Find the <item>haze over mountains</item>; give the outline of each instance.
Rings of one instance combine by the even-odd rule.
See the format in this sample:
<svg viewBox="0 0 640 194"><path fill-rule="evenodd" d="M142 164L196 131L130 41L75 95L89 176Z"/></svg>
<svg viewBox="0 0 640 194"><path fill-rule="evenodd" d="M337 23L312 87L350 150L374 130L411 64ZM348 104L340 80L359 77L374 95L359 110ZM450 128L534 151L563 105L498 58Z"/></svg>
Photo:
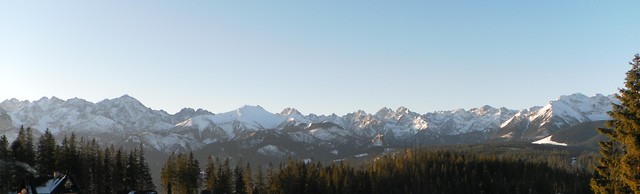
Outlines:
<svg viewBox="0 0 640 194"><path fill-rule="evenodd" d="M611 103L617 100L612 96L597 95L589 97L579 93L560 97L548 104L521 110L513 110L488 106L467 110L463 109L425 113L416 113L404 107L395 109L384 108L375 113L367 113L359 110L342 116L334 115L304 115L292 108L288 108L279 113L271 113L259 106L244 106L232 111L217 114L201 109L186 108L175 114L150 109L134 98L127 95L94 103L76 98L64 100L55 97L45 98L32 102L13 99L3 101L0 105L0 133L7 135L11 140L17 136L17 129L21 126L34 128L37 135L48 129L59 139L74 132L78 135L97 139L104 143L112 143L116 145L133 145L143 142L148 148L165 153L186 150L209 152L231 152L262 155L266 157L283 157L291 155L301 157L320 155L338 158L377 147L398 147L421 144L432 145L458 144L509 141L527 141L532 142L581 124L609 120L607 112L611 110Z"/></svg>

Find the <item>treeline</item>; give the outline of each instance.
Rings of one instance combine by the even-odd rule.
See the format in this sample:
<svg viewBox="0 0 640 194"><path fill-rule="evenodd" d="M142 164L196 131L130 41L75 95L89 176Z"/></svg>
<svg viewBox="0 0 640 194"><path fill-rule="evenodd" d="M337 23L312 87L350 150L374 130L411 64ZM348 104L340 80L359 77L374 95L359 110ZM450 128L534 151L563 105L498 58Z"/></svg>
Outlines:
<svg viewBox="0 0 640 194"><path fill-rule="evenodd" d="M251 165L237 165L232 170L228 159L221 161L210 156L205 167L204 173L196 177L198 160L194 160L192 155L181 154L171 156L162 171L163 192L170 186L172 193L197 193L197 188L204 189L203 193L367 193L575 193L591 193L589 181L592 176L595 155L556 150L528 150L488 152L466 149L448 149L428 149L408 150L402 153L380 157L369 163L362 165L351 165L346 162L340 162L325 164L290 160L285 164L280 164L277 169L270 165L267 169L266 176L260 165L252 176Z"/></svg>
<svg viewBox="0 0 640 194"><path fill-rule="evenodd" d="M213 159L213 157L209 155L204 171L200 171L199 162L194 158L192 152L188 155L180 153L176 156L173 152L167 160L161 171L161 180L164 192L191 194L196 193L202 189L201 193L226 194L236 193L240 194L257 193L267 193L261 166L258 167L256 177L252 176L251 166L249 163L244 167L237 165L232 170L229 158L222 161L218 158Z"/></svg>
<svg viewBox="0 0 640 194"><path fill-rule="evenodd" d="M25 179L34 176L52 176L54 172L60 172L74 177L76 186L84 193L120 193L133 190L154 190L155 186L152 181L149 168L144 157L144 150L142 145L132 151L126 151L121 148L116 148L112 145L104 148L94 139L88 140L82 137L78 140L74 133L68 137L66 135L59 146L55 139L48 129L38 140L34 142L31 128L26 128L21 127L17 138L10 145L6 135L0 136L0 193L17 192Z"/></svg>

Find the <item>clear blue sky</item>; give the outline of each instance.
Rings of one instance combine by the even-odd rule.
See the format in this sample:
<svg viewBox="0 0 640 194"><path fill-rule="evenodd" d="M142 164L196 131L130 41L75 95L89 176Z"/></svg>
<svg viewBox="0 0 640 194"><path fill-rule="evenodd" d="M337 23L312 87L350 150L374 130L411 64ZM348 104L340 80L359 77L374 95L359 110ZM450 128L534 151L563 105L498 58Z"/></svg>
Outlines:
<svg viewBox="0 0 640 194"><path fill-rule="evenodd" d="M640 49L640 1L425 1L169 1L147 0L125 1L10 1L0 1L0 100L12 98L36 100L44 96L54 96L65 99L77 97L95 102L128 94L154 109L161 109L173 113L184 107L204 108L216 113L229 111L246 104L260 105L273 112L278 112L287 107L293 107L305 114L344 114L360 109L374 113L381 107L395 108L403 106L420 113L461 108L467 109L487 105L516 109L545 104L561 95L579 92L589 95L615 93L623 84L627 63Z"/></svg>

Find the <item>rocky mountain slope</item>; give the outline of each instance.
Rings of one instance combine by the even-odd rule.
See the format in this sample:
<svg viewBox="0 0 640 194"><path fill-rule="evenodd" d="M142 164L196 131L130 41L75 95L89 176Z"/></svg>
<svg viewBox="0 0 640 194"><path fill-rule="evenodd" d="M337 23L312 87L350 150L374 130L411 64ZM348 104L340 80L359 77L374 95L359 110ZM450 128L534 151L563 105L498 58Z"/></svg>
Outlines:
<svg viewBox="0 0 640 194"><path fill-rule="evenodd" d="M547 105L521 110L513 110L488 106L466 110L439 111L424 114L416 113L402 106L396 109L383 108L373 114L361 110L341 116L335 115L304 115L292 108L288 108L279 113L271 113L259 106L244 106L236 110L218 114L214 114L202 109L184 109L172 115L164 111L150 109L134 98L127 95L94 103L77 98L62 100L54 97L46 98L31 102L14 99L6 100L0 103L0 133L14 139L19 126L31 127L42 133L48 127L58 138L73 132L78 135L96 138L102 142L120 145L134 145L142 141L148 147L160 152L169 152L179 150L189 150L209 152L229 152L259 155L267 157L279 157L294 156L307 157L324 155L338 158L380 147L389 148L422 144L432 145L474 143L493 141L535 141L567 128L588 122L608 120L607 111L611 111L611 103L617 102L613 96L598 95L589 97L581 94L573 94L550 101Z"/></svg>

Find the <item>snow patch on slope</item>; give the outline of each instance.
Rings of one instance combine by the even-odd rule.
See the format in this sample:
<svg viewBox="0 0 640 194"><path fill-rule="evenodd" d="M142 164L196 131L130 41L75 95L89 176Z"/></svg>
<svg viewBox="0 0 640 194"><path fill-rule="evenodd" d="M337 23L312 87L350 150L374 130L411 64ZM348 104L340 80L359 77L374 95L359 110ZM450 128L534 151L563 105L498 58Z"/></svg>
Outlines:
<svg viewBox="0 0 640 194"><path fill-rule="evenodd" d="M549 136L547 137L531 143L534 144L545 144L552 145L565 146L569 146L565 143L556 142L552 140L551 141L552 136Z"/></svg>
<svg viewBox="0 0 640 194"><path fill-rule="evenodd" d="M258 149L257 152L263 155L278 157L282 157L286 156L286 151L282 150L277 146L273 145L268 145Z"/></svg>

